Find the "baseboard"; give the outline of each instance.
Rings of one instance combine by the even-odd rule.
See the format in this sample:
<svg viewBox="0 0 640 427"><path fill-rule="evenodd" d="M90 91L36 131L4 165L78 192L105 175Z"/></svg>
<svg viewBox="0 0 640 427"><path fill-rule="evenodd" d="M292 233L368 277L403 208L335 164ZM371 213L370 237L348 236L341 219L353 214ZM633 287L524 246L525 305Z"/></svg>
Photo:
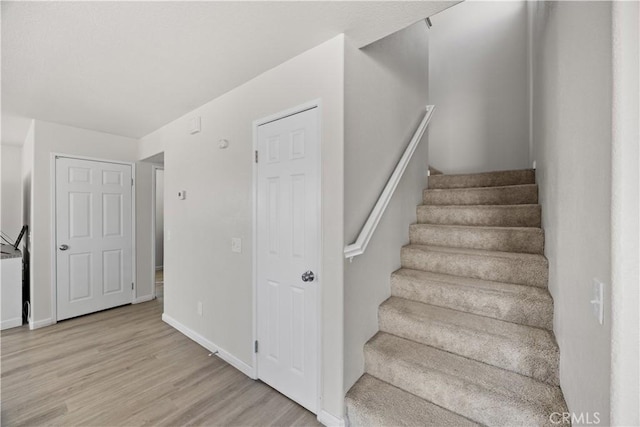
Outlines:
<svg viewBox="0 0 640 427"><path fill-rule="evenodd" d="M324 410L320 410L317 416L317 420L325 426L330 427L345 427L346 423L344 418L339 418L335 416Z"/></svg>
<svg viewBox="0 0 640 427"><path fill-rule="evenodd" d="M29 323L29 329L32 330L38 329L40 328L49 326L57 323L56 321L51 318L47 318L49 319L38 320L40 321L35 321L31 320Z"/></svg>
<svg viewBox="0 0 640 427"><path fill-rule="evenodd" d="M133 299L132 304L136 304L146 302L154 299L156 298L152 295L146 295L144 296L138 297Z"/></svg>
<svg viewBox="0 0 640 427"><path fill-rule="evenodd" d="M163 312L162 316L162 320L186 336L213 353L217 352L217 356L224 360L232 366L252 379L256 379L255 369L204 337Z"/></svg>
<svg viewBox="0 0 640 427"><path fill-rule="evenodd" d="M16 318L4 320L0 322L0 330L3 330L11 328L18 327L22 325L22 317L16 317Z"/></svg>

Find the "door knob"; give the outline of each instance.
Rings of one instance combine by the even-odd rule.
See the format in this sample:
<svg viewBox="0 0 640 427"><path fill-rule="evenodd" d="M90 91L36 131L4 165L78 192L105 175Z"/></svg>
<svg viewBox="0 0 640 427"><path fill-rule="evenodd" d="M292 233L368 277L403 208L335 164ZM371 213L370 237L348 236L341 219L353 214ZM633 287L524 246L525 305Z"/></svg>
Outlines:
<svg viewBox="0 0 640 427"><path fill-rule="evenodd" d="M69 245L64 244L60 245L59 249L62 251L66 251L69 247L67 246Z"/></svg>
<svg viewBox="0 0 640 427"><path fill-rule="evenodd" d="M303 282L312 282L315 278L315 276L313 272L309 270L302 274L302 278L301 276Z"/></svg>

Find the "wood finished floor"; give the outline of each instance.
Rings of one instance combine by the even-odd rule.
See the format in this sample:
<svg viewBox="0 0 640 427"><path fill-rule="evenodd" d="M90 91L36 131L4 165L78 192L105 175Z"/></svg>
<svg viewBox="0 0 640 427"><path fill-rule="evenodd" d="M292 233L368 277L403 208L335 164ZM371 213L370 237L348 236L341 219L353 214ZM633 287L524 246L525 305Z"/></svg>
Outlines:
<svg viewBox="0 0 640 427"><path fill-rule="evenodd" d="M53 326L33 331L23 326L1 332L1 426L79 425L84 426L171 426L191 425L226 426L319 426L314 415L261 382L252 380L217 357L208 357L208 351L161 321L162 305L162 283L158 283L158 299L145 303L117 308L61 322Z"/></svg>

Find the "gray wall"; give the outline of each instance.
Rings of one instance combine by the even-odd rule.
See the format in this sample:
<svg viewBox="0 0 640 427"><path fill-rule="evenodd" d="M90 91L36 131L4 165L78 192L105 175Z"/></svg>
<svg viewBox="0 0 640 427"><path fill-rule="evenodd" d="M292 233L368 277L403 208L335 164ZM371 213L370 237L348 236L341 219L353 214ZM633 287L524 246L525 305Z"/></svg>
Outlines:
<svg viewBox="0 0 640 427"><path fill-rule="evenodd" d="M433 26L429 32L430 42L429 90L430 102L437 107L429 132L430 147L429 152L431 164L445 173L466 173L523 168L530 167L529 150L529 111L527 61L527 14L525 2L463 2L432 17Z"/></svg>
<svg viewBox="0 0 640 427"><path fill-rule="evenodd" d="M155 231L155 267L158 269L163 267L164 243L164 169L156 169L156 188L155 192L156 202L155 208L156 212Z"/></svg>
<svg viewBox="0 0 640 427"><path fill-rule="evenodd" d="M609 425L610 342L611 226L610 208L611 192L611 2L533 2L530 9L533 26L533 154L536 161L543 222L546 236L545 253L549 261L549 288L554 300L554 330L560 349L560 381L570 412L599 412L600 425ZM601 326L591 312L592 281L595 277L605 283L605 323Z"/></svg>
<svg viewBox="0 0 640 427"><path fill-rule="evenodd" d="M348 42L345 48L345 212L345 244L354 242L362 226L424 114L428 96L428 38L425 22L421 22L359 50ZM426 186L427 142L424 137L405 173L365 254L355 258L352 263L345 261L344 298L345 314L345 339L344 386L347 391L364 371L363 345L378 329L377 311L379 304L390 296L390 274L400 266L400 248L408 242L408 225L416 221L416 206L421 203L421 190ZM436 107L433 120L437 120L439 112Z"/></svg>

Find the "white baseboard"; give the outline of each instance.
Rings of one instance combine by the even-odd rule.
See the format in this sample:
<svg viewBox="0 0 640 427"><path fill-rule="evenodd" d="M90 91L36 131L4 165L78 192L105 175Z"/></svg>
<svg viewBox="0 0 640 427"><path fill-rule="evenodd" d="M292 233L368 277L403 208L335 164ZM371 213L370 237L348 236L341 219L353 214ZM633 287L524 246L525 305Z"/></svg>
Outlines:
<svg viewBox="0 0 640 427"><path fill-rule="evenodd" d="M196 332L187 327L168 315L164 313L162 315L162 320L197 343L213 353L217 351L217 356L224 360L231 365L252 379L256 379L255 369L231 354Z"/></svg>
<svg viewBox="0 0 640 427"><path fill-rule="evenodd" d="M49 319L45 319L37 321L30 320L29 325L29 329L32 330L38 329L44 327L52 325L57 323L56 321L51 318L47 318Z"/></svg>
<svg viewBox="0 0 640 427"><path fill-rule="evenodd" d="M151 295L146 295L144 296L138 297L133 299L132 304L136 304L153 300L155 296Z"/></svg>
<svg viewBox="0 0 640 427"><path fill-rule="evenodd" d="M22 325L22 317L17 317L10 319L4 320L0 322L0 329L3 330L11 328L18 327Z"/></svg>
<svg viewBox="0 0 640 427"><path fill-rule="evenodd" d="M324 410L320 410L317 416L317 420L325 426L330 427L345 427L346 423L344 418L339 418L335 416Z"/></svg>

